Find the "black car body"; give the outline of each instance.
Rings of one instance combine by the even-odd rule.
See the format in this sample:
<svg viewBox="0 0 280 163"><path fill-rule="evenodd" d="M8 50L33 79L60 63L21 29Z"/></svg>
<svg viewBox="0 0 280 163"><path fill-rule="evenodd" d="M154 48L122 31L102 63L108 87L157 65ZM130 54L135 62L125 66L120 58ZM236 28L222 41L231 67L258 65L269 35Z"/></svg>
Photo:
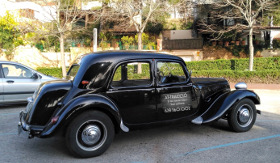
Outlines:
<svg viewBox="0 0 280 163"><path fill-rule="evenodd" d="M36 136L42 138L53 136L59 131L63 131L66 137L66 143L72 153L81 157L88 157L100 155L108 148L112 141L115 133L121 130L126 132L137 127L146 126L168 122L190 121L196 124L210 123L221 118L227 119L231 128L238 132L243 132L251 129L256 119L256 111L255 104L260 104L260 99L253 91L247 90L245 83L240 83L236 85L237 90L231 91L228 83L225 79L219 78L191 78L185 63L181 58L175 56L163 54L147 52L125 51L119 51L115 52L104 52L89 54L85 55L77 60L70 68L68 75L68 80L62 80L50 81L42 83L30 100L26 110L20 113L19 130L24 130L29 132L29 137Z"/></svg>

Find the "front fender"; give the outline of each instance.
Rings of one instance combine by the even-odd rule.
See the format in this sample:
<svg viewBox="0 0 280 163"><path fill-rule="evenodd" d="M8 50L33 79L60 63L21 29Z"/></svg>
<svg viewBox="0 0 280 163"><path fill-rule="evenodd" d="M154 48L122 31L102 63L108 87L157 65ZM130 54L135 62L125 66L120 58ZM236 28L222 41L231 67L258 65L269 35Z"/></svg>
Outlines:
<svg viewBox="0 0 280 163"><path fill-rule="evenodd" d="M112 101L105 96L101 95L95 95L87 95L81 96L72 100L68 103L56 113L53 117L58 117L57 121L54 125L50 119L48 123L48 124L45 128L40 135L40 137L48 137L54 134L55 131L66 122L72 118L76 114L74 113L79 113L87 109L96 108L100 109L107 113L108 113L113 116L114 120L119 124L121 124L122 123L121 116L117 107Z"/></svg>
<svg viewBox="0 0 280 163"><path fill-rule="evenodd" d="M258 95L252 91L248 90L234 90L236 91L227 92L218 97L210 106L206 111L192 121L192 122L196 124L207 123L214 121L220 118L226 114L231 108L235 103L245 98L251 99L255 104L260 104L260 99Z"/></svg>

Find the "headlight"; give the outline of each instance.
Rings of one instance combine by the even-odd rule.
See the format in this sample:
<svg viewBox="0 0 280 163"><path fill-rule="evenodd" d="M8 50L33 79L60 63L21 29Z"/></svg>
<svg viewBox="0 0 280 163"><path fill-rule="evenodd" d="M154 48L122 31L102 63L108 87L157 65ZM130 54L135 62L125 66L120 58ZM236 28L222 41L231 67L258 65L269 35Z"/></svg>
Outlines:
<svg viewBox="0 0 280 163"><path fill-rule="evenodd" d="M236 84L235 87L237 90L246 90L247 88L247 84L243 82L240 82Z"/></svg>

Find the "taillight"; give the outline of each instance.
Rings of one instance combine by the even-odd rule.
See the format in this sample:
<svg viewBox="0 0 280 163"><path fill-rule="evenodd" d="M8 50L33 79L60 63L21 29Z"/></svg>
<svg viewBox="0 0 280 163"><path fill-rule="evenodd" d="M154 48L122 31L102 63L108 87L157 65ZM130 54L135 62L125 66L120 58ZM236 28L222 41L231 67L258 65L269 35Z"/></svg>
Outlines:
<svg viewBox="0 0 280 163"><path fill-rule="evenodd" d="M56 116L52 118L51 121L52 124L56 124L59 118L59 116Z"/></svg>
<svg viewBox="0 0 280 163"><path fill-rule="evenodd" d="M84 80L80 83L83 85L85 85L89 84L89 81Z"/></svg>

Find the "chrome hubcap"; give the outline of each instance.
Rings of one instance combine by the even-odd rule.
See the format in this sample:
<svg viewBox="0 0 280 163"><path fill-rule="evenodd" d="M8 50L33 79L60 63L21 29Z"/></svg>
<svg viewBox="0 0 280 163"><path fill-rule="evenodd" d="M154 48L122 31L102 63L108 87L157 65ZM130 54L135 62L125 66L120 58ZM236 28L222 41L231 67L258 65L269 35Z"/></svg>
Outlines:
<svg viewBox="0 0 280 163"><path fill-rule="evenodd" d="M101 137L101 132L98 126L94 125L88 125L82 132L82 133L81 137L83 142L87 145L93 145L99 141Z"/></svg>
<svg viewBox="0 0 280 163"><path fill-rule="evenodd" d="M100 121L96 120L89 120L80 125L76 133L76 139L78 146L82 149L86 151L93 151L99 149L105 142L107 138L107 129L105 125Z"/></svg>
<svg viewBox="0 0 280 163"><path fill-rule="evenodd" d="M237 113L238 121L239 125L243 127L246 127L251 124L251 123L253 119L252 113L253 111L250 105L245 104L243 105L239 108L239 109Z"/></svg>
<svg viewBox="0 0 280 163"><path fill-rule="evenodd" d="M239 118L240 122L244 123L248 122L250 117L250 113L248 109L247 108L243 108L240 112L239 114Z"/></svg>

